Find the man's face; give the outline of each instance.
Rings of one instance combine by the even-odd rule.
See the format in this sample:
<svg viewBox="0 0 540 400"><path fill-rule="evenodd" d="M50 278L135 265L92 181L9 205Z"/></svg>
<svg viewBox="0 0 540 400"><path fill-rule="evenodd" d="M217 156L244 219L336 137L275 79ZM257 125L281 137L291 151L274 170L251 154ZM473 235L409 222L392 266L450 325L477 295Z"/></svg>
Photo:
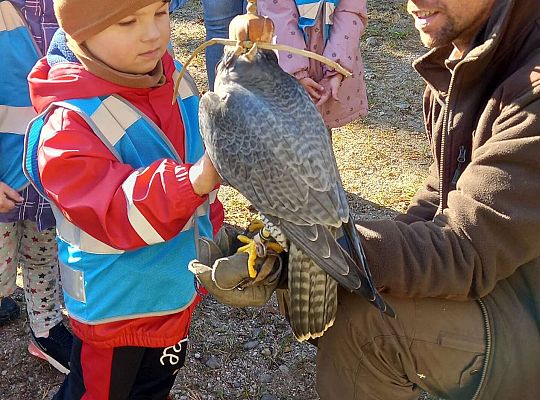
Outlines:
<svg viewBox="0 0 540 400"><path fill-rule="evenodd" d="M487 20L491 12L492 7L495 0L409 0L407 6L407 11L414 17L416 29L420 32L420 37L422 42L426 47L431 48L447 45L453 43L455 47L463 52L469 47L475 35Z"/></svg>
<svg viewBox="0 0 540 400"><path fill-rule="evenodd" d="M85 43L92 54L106 64L118 71L135 74L144 74L153 70L167 49L168 42L170 37L170 24L168 10L168 3L159 0L139 10L134 14L129 16L88 39Z"/></svg>

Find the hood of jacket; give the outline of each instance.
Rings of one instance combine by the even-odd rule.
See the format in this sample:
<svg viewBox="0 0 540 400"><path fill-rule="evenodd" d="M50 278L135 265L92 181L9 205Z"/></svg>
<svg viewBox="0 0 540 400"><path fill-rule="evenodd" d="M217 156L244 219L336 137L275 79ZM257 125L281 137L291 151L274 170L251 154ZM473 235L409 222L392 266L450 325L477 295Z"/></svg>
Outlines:
<svg viewBox="0 0 540 400"><path fill-rule="evenodd" d="M110 95L114 93L123 97L130 97L138 95L145 95L154 88L132 88L124 86L102 79L87 71L68 47L64 34L61 32L54 37L49 48L47 55L38 61L28 76L30 97L33 105L38 113L43 112L51 103L70 99L85 98ZM173 58L166 52L162 59L164 70L167 80L166 84L171 84L173 72L175 68Z"/></svg>

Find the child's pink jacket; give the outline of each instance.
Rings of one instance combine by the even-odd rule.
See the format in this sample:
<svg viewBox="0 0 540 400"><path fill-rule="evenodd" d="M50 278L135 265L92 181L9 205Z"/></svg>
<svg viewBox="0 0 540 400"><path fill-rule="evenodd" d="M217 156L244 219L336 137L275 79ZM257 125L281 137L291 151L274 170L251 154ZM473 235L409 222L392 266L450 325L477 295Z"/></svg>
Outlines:
<svg viewBox="0 0 540 400"><path fill-rule="evenodd" d="M333 25L330 30L329 39L324 47L322 13L320 13L314 26L306 29L306 41L303 33L298 26L298 11L294 0L258 0L258 14L270 17L275 25L276 42L301 49L306 49L322 55L338 63L348 70L353 73L353 77L344 79L338 95L340 103L331 98L319 109L328 128L340 127L368 113L367 98L363 64L359 47L360 38L364 31L367 23L367 11L366 0L341 0L335 10L333 16ZM279 64L285 71L299 79L308 76L318 82L324 77L335 73L317 61L301 56L279 51Z"/></svg>

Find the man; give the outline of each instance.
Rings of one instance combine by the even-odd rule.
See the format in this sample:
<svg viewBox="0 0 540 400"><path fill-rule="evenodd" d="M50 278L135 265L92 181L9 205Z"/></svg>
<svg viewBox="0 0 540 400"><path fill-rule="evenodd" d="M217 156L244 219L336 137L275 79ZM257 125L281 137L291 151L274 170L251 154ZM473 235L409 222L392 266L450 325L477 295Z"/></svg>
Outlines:
<svg viewBox="0 0 540 400"><path fill-rule="evenodd" d="M362 221L358 226L374 279L397 314L395 321L384 317L362 298L341 291L336 324L319 340L317 362L317 389L322 399L417 399L421 388L446 399L531 399L540 397L540 313L540 10L536 0L409 0L407 9L414 19L423 44L432 50L413 64L427 83L424 99L424 118L432 146L434 161L425 185L415 196L407 212L393 221Z"/></svg>

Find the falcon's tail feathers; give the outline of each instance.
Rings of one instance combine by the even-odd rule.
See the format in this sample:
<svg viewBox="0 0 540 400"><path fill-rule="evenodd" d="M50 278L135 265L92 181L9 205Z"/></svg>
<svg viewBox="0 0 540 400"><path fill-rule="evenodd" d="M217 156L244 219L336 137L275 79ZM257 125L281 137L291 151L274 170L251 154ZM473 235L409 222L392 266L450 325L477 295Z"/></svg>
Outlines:
<svg viewBox="0 0 540 400"><path fill-rule="evenodd" d="M375 288L368 270L367 263L360 260L366 260L362 252L357 252L358 262L354 261L346 250L337 243L330 230L323 226L319 225L311 226L311 230L316 229L316 233L311 232L304 226L300 226L289 223L286 221L277 221L273 220L272 222L279 227L282 231L290 240L293 243L306 254L321 268L345 288L350 291L360 294L371 302L383 312L390 316L395 317L395 313L384 301ZM351 248L351 253L355 253L354 244L348 244ZM309 236L317 237L314 242ZM326 253L329 256L321 256Z"/></svg>
<svg viewBox="0 0 540 400"><path fill-rule="evenodd" d="M311 258L291 243L289 265L295 265L295 268L289 268L289 294L288 317L293 332L298 341L303 341L317 338L323 335L326 330L333 325L337 308L337 282L310 259Z"/></svg>

